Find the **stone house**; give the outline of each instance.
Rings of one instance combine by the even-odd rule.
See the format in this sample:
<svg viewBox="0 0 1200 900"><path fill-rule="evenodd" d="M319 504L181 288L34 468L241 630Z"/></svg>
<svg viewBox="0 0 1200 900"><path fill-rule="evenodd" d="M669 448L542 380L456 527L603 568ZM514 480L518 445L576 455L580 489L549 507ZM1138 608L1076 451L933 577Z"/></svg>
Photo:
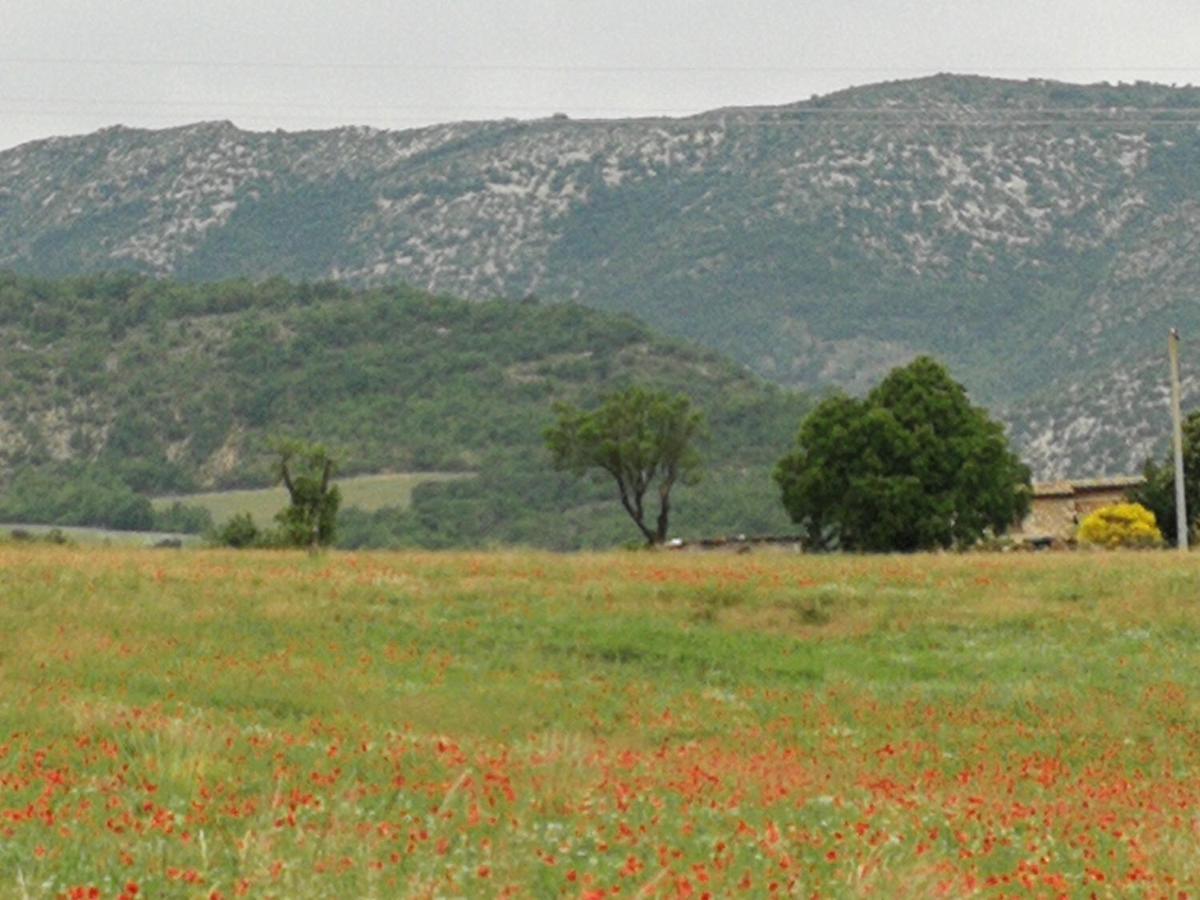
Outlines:
<svg viewBox="0 0 1200 900"><path fill-rule="evenodd" d="M1100 508L1125 501L1128 491L1144 483L1143 476L1115 476L1107 478L1072 480L1034 483L1031 507L1027 516L1010 530L1009 536L1019 541L1031 543L1067 542L1074 539L1079 523L1090 513Z"/></svg>

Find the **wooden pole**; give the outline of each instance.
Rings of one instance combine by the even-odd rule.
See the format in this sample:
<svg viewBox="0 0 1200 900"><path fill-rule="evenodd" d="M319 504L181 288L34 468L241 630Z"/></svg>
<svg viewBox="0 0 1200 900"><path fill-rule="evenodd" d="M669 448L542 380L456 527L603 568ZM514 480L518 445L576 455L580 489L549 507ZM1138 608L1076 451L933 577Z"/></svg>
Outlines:
<svg viewBox="0 0 1200 900"><path fill-rule="evenodd" d="M1185 489L1182 432L1181 391L1179 368L1179 330L1172 328L1169 338L1169 353L1171 373L1171 401L1173 424L1174 474L1176 509L1177 546L1180 551L1187 551L1189 542Z"/></svg>

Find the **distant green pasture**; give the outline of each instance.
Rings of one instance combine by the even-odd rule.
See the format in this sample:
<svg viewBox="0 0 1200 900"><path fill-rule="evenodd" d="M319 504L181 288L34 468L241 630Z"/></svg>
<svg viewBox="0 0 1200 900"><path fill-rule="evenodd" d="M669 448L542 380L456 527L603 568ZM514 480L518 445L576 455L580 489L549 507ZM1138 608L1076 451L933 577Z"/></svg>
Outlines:
<svg viewBox="0 0 1200 900"><path fill-rule="evenodd" d="M355 476L336 480L342 495L342 508L353 507L368 511L389 507L407 508L410 504L413 488L424 482L453 480L473 476L461 473L395 473ZM152 501L156 509L166 508L176 501L207 508L218 526L239 513L249 513L259 525L268 525L279 510L288 504L285 488L281 487L251 490L235 490L159 497Z"/></svg>
<svg viewBox="0 0 1200 900"><path fill-rule="evenodd" d="M41 539L52 532L60 532L69 542L81 544L107 544L132 547L153 545L165 540L177 540L186 546L198 545L202 541L199 536L164 532L115 530L95 527L21 523L0 523L0 541L11 539L14 532L31 536L36 539Z"/></svg>

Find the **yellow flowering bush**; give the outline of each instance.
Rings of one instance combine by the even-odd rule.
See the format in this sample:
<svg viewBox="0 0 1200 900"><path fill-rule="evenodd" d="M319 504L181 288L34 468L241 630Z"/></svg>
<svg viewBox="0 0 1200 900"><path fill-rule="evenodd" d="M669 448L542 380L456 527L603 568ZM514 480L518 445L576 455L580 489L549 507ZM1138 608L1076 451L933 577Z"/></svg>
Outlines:
<svg viewBox="0 0 1200 900"><path fill-rule="evenodd" d="M1079 526L1078 538L1081 543L1099 545L1112 548L1119 547L1152 547L1163 543L1163 536L1158 527L1154 513L1138 503L1119 503L1096 510L1087 516Z"/></svg>

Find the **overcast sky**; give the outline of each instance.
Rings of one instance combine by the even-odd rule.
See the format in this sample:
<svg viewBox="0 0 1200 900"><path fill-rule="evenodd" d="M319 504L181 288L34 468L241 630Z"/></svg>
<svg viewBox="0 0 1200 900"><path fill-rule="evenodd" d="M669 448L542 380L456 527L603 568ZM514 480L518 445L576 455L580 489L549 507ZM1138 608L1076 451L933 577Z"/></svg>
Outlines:
<svg viewBox="0 0 1200 900"><path fill-rule="evenodd" d="M253 130L323 128L351 123L395 128L462 119L544 116L559 111L578 117L693 113L718 106L784 103L849 86L944 71L1083 82L1140 80L1200 84L1200 2L1192 0L559 0L0 0L0 148L49 135L86 132L112 124L157 127L224 118Z"/></svg>

